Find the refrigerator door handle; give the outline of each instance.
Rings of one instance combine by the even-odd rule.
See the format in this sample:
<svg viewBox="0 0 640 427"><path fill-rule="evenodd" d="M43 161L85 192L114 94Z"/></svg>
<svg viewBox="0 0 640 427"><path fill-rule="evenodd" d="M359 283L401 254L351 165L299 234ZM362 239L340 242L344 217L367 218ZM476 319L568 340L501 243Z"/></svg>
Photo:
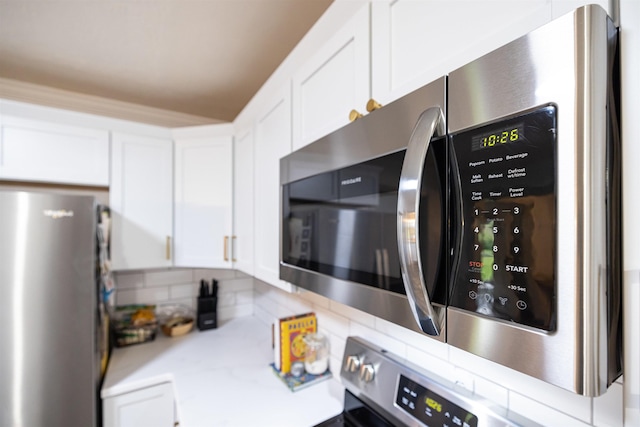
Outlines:
<svg viewBox="0 0 640 427"><path fill-rule="evenodd" d="M420 254L419 211L422 178L424 166L431 140L435 136L445 135L444 115L440 107L432 107L423 112L417 122L410 138L404 160L399 183L397 211L398 215L397 232L399 254L403 281L412 312L421 330L430 335L437 336L442 333L442 325L430 300L424 278Z"/></svg>

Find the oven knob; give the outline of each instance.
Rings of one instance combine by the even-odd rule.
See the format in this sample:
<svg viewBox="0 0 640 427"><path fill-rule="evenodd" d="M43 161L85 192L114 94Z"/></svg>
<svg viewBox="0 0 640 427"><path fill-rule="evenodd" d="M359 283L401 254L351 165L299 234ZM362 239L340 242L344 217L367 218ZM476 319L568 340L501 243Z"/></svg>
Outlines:
<svg viewBox="0 0 640 427"><path fill-rule="evenodd" d="M355 372L360 368L361 362L360 358L357 356L352 355L347 357L346 362L345 370L348 372Z"/></svg>
<svg viewBox="0 0 640 427"><path fill-rule="evenodd" d="M372 382L375 376L375 369L373 365L371 364L365 364L360 367L360 379L365 382Z"/></svg>

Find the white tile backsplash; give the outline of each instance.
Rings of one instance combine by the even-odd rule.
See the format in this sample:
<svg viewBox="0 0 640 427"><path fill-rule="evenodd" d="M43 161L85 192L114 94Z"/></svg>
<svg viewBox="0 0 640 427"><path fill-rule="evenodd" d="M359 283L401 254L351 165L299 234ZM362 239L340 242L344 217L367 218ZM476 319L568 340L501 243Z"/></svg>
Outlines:
<svg viewBox="0 0 640 427"><path fill-rule="evenodd" d="M166 270L162 271L149 271L145 272L145 287L154 287L165 286L175 284L181 284L193 282L194 278L192 270Z"/></svg>
<svg viewBox="0 0 640 427"><path fill-rule="evenodd" d="M116 305L135 304L157 304L172 303L186 305L195 311L197 307L197 300L200 280L204 278L209 284L214 278L219 281L218 306L218 320L222 321L236 317L253 315L254 299L254 279L246 274L232 270L214 269L156 269L141 271L115 272L116 294Z"/></svg>

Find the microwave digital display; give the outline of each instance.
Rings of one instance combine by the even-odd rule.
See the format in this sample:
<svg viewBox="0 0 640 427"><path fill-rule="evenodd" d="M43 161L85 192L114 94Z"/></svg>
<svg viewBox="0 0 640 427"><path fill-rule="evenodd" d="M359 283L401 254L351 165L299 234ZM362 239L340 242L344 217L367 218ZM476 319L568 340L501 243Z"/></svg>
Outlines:
<svg viewBox="0 0 640 427"><path fill-rule="evenodd" d="M524 123L519 123L492 129L488 132L484 131L471 137L471 150L473 151L480 150L485 148L498 147L504 144L515 143L526 140L525 136Z"/></svg>

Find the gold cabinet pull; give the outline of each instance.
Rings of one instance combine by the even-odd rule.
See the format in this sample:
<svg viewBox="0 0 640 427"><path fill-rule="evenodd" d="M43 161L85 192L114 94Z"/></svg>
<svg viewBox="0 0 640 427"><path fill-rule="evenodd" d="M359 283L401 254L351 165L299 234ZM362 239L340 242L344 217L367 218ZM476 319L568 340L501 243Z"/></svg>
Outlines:
<svg viewBox="0 0 640 427"><path fill-rule="evenodd" d="M370 112L374 111L382 107L382 105L376 101L373 98L369 100L366 105L366 109L369 113Z"/></svg>
<svg viewBox="0 0 640 427"><path fill-rule="evenodd" d="M166 236L166 259L169 260L171 259L171 238L170 236Z"/></svg>
<svg viewBox="0 0 640 427"><path fill-rule="evenodd" d="M354 109L350 111L349 116L349 121L352 122L359 118L363 117L363 114L360 113L356 110Z"/></svg>
<svg viewBox="0 0 640 427"><path fill-rule="evenodd" d="M228 246L229 236L224 236L224 261L229 261L228 252Z"/></svg>
<svg viewBox="0 0 640 427"><path fill-rule="evenodd" d="M237 236L233 235L235 236L232 236L232 262L237 262L236 255L235 257L236 250L236 246Z"/></svg>

